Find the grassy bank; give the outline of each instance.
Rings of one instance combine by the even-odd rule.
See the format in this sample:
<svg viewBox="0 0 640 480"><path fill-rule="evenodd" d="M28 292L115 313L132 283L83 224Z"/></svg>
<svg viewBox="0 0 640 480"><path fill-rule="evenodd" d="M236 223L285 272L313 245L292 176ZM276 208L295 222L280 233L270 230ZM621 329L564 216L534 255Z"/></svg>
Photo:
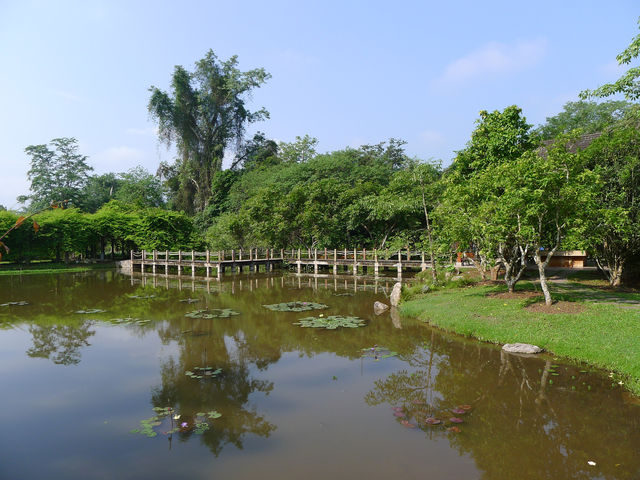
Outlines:
<svg viewBox="0 0 640 480"><path fill-rule="evenodd" d="M115 263L111 262L91 264L73 264L42 262L43 263L21 264L12 264L8 263L4 264L0 263L0 276L13 275L21 275L44 274L55 273L78 272L97 270L106 270L115 268Z"/></svg>
<svg viewBox="0 0 640 480"><path fill-rule="evenodd" d="M483 286L438 290L401 303L401 313L415 317L442 329L486 341L499 344L519 342L535 344L556 355L584 362L616 372L622 376L622 380L631 391L640 396L640 308L624 305L624 301L635 301L639 294L617 292L604 299L602 290L582 286L578 289L554 287L556 299L562 300L557 313L546 313L536 310L537 302L543 298L533 293L533 285L527 284L523 290L531 291L511 296L500 293L506 291L505 287ZM618 301L623 303L592 303L592 297L600 301Z"/></svg>

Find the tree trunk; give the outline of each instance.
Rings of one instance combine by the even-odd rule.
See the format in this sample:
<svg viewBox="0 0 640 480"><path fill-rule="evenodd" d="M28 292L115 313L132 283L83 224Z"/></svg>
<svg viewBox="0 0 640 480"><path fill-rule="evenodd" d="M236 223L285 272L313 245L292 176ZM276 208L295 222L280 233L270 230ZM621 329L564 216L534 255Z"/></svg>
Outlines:
<svg viewBox="0 0 640 480"><path fill-rule="evenodd" d="M542 262L538 262L539 257L540 256L536 255L536 261L538 268L539 273L540 285L544 295L545 300L545 304L549 306L552 304L552 298L549 291L546 277L545 266Z"/></svg>

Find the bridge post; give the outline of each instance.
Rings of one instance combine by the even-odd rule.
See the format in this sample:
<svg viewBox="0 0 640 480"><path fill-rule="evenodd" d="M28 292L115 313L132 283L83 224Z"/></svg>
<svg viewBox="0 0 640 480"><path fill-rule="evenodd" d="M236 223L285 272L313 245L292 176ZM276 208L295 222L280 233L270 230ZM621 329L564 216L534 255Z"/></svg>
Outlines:
<svg viewBox="0 0 640 480"><path fill-rule="evenodd" d="M421 271L426 271L425 255L424 252L421 252Z"/></svg>
<svg viewBox="0 0 640 480"><path fill-rule="evenodd" d="M318 268L317 253L317 249L318 248L314 249L314 274L317 275L318 273Z"/></svg>
<svg viewBox="0 0 640 480"><path fill-rule="evenodd" d="M333 264L333 274L336 275L337 275L338 271L337 260L337 249L334 249Z"/></svg>
<svg viewBox="0 0 640 480"><path fill-rule="evenodd" d="M401 278L402 274L402 263L401 256L401 252L399 249L398 254L398 261L397 268L398 278Z"/></svg>
<svg viewBox="0 0 640 480"><path fill-rule="evenodd" d="M298 248L297 257L297 273L300 274L301 274L301 250L302 249Z"/></svg>
<svg viewBox="0 0 640 480"><path fill-rule="evenodd" d="M378 260L377 249L374 249L374 275L377 277L379 274L379 265Z"/></svg>
<svg viewBox="0 0 640 480"><path fill-rule="evenodd" d="M357 249L354 249L354 256L353 273L355 275L357 275L358 271L357 264Z"/></svg>
<svg viewBox="0 0 640 480"><path fill-rule="evenodd" d="M210 276L210 252L207 248L206 253L206 278L208 279Z"/></svg>
<svg viewBox="0 0 640 480"><path fill-rule="evenodd" d="M152 266L152 272L154 276L156 273L156 267L157 255L157 251L154 249L152 253L152 257L153 261Z"/></svg>
<svg viewBox="0 0 640 480"><path fill-rule="evenodd" d="M178 265L177 269L178 276L181 276L182 272L182 252L180 249L178 252Z"/></svg>
<svg viewBox="0 0 640 480"><path fill-rule="evenodd" d="M232 249L231 254L231 258L232 262L231 266L231 270L232 274L234 272L236 268L235 261L235 251L236 250Z"/></svg>
<svg viewBox="0 0 640 480"><path fill-rule="evenodd" d="M165 275L166 277L169 273L169 252L167 249L165 252Z"/></svg>
<svg viewBox="0 0 640 480"><path fill-rule="evenodd" d="M193 279L195 276L195 253L192 249L191 256L191 275Z"/></svg>

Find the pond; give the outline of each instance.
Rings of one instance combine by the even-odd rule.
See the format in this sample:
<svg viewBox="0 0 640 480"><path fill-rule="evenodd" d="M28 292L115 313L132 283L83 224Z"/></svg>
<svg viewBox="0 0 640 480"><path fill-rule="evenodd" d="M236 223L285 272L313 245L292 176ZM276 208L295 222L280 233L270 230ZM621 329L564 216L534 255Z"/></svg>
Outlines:
<svg viewBox="0 0 640 480"><path fill-rule="evenodd" d="M0 277L0 426L0 479L186 478L291 479L363 478L370 479L640 479L640 405L605 373L546 355L530 358L503 354L498 347L442 333L416 321L388 313L373 315L373 302L387 301L394 279L376 281L346 277L311 278L292 275L231 275L210 283L172 278L131 276L109 272ZM338 325L327 321L338 315Z"/></svg>

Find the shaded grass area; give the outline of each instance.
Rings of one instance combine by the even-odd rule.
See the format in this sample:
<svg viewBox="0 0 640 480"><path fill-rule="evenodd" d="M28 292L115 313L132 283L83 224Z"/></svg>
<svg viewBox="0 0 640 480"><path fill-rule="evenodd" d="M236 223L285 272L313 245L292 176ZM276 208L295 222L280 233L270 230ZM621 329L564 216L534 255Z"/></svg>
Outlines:
<svg viewBox="0 0 640 480"><path fill-rule="evenodd" d="M54 273L77 272L100 270L107 270L115 268L115 262L110 262L91 264L71 264L47 262L24 264L0 264L0 276L11 275L20 275L43 274Z"/></svg>
<svg viewBox="0 0 640 480"><path fill-rule="evenodd" d="M507 290L503 287L489 286L476 286L456 289L443 289L401 303L401 312L405 315L412 316L442 329L493 343L510 343L519 342L535 344L554 354L615 371L625 377L626 386L634 393L640 395L640 316L640 308L625 308L617 304L591 303L585 291L587 287L578 292L569 291L555 292L554 298L561 301L578 302L583 307L579 313L545 313L535 312L524 308L542 299L542 295L517 298L503 298L487 295ZM614 297L631 297L635 300L636 295L617 292ZM519 287L524 290L533 290L535 285L527 283Z"/></svg>

